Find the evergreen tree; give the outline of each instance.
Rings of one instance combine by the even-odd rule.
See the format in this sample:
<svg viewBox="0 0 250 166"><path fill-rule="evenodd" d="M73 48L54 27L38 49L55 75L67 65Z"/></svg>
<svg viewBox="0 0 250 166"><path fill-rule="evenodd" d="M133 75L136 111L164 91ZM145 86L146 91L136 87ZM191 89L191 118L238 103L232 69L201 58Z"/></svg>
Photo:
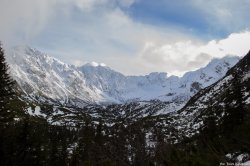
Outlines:
<svg viewBox="0 0 250 166"><path fill-rule="evenodd" d="M14 82L10 77L8 73L8 66L6 63L6 62L3 49L1 43L0 45L0 120L1 126L3 122L4 123L8 122L13 116L11 113L11 112L8 107L8 103L9 104L11 99L13 99L14 95L13 87L14 83Z"/></svg>

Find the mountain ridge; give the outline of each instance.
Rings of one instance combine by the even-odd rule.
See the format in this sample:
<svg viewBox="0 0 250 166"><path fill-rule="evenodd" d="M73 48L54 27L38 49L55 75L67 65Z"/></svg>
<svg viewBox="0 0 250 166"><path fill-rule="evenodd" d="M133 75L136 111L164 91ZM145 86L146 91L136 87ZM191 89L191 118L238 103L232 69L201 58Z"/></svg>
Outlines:
<svg viewBox="0 0 250 166"><path fill-rule="evenodd" d="M66 64L50 56L35 49L26 46L24 47L17 47L9 51L8 52L7 60L9 62L12 75L21 87L22 91L32 99L43 102L52 103L82 107L87 104L119 103L123 103L131 101L148 101L157 99L166 102L174 102L177 110L182 107L189 98L195 94L201 89L210 85L225 75L226 71L236 63L239 59L239 57L228 56L221 59L214 59L206 66L195 71L188 72L181 77L174 76L170 76L166 73L155 72L144 76L126 76L114 70L103 64L92 63L78 67Z"/></svg>

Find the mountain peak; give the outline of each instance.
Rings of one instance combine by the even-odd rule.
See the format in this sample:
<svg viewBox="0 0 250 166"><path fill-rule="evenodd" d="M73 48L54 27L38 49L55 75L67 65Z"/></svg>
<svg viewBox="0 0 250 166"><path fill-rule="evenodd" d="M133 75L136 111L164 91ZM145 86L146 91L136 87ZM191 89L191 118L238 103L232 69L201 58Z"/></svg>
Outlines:
<svg viewBox="0 0 250 166"><path fill-rule="evenodd" d="M102 67L106 67L106 64L102 63L98 63L93 61L88 63L87 63L82 66L86 66L97 67L99 66Z"/></svg>

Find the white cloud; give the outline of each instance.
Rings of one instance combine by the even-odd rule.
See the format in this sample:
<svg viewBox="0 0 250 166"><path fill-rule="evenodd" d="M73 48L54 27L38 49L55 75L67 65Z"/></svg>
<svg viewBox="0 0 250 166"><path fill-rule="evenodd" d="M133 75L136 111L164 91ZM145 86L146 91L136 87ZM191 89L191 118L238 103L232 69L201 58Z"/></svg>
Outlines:
<svg viewBox="0 0 250 166"><path fill-rule="evenodd" d="M82 64L86 61L92 61L103 62L114 69L126 74L133 75L144 74L155 71L160 71L178 74L203 66L213 57L221 57L228 54L239 55L244 55L249 49L248 43L250 43L250 31L232 34L225 39L204 42L177 27L159 27L136 22L120 9L120 7L130 7L136 0L41 0L0 0L0 40L14 44L33 44L37 42L38 38L45 41L51 48L44 48L61 60L75 64ZM239 5L232 0L222 0L218 2L214 0L205 3L201 0L190 0L207 14L207 19L212 23L219 23L226 27L229 25L238 26L233 24L233 18L237 19L241 22L246 19L247 13L246 7ZM51 36L55 40L45 40L43 30L53 31ZM74 18L75 6L83 13L77 13L77 19ZM247 0L242 0L246 6L250 4ZM242 13L234 9L238 6Z"/></svg>
<svg viewBox="0 0 250 166"><path fill-rule="evenodd" d="M59 43L55 46L54 50L58 50L57 57L67 62L70 62L77 65L82 64L86 61L93 61L102 62L114 69L128 75L135 75L148 73L154 71L167 71L164 64L159 65L162 61L160 56L164 53L163 49L157 53L160 55L149 63L145 62L144 58L138 56L145 50L144 55L151 52L144 48L145 43L152 42L156 48L167 43L170 45L174 44L179 41L186 41L191 40L195 43L197 39L194 37L179 31L178 28L173 29L166 27L163 29L157 27L136 22L129 17L119 8L114 8L116 9L106 11L105 13L87 15L88 19L84 18L84 22L72 27L70 31L76 33L73 36L77 34L77 38L80 42L76 43L75 47ZM61 56L66 53L64 57Z"/></svg>
<svg viewBox="0 0 250 166"><path fill-rule="evenodd" d="M53 0L51 1L43 0L45 1L35 0L21 0L23 1L17 0L11 0L13 1L5 0L1 0L0 3L0 18L1 22L0 31L0 39L5 41L12 40L12 41L17 40L17 36L18 36L23 39L21 40L26 40L34 36L41 31L44 25L46 24L49 17L52 17L53 8L55 4Z"/></svg>
<svg viewBox="0 0 250 166"><path fill-rule="evenodd" d="M37 36L48 24L54 18L59 19L65 17L67 14L72 12L72 7L76 7L85 12L92 12L92 10L97 9L103 8L104 11L110 7L115 8L117 3L125 7L128 7L134 3L134 0L21 0L1 0L0 3L0 40L4 40L5 43L17 43L21 41L26 42Z"/></svg>
<svg viewBox="0 0 250 166"><path fill-rule="evenodd" d="M146 43L137 61L142 61L149 70L154 71L165 71L169 72L173 74L182 74L187 71L196 69L201 67L208 63L214 56L219 58L228 55L244 56L248 52L250 48L249 44L250 42L250 31L245 31L240 33L234 33L228 36L227 38L219 40L213 40L206 43L195 43L191 41L182 42L182 41L172 44L165 44L157 45L153 43Z"/></svg>

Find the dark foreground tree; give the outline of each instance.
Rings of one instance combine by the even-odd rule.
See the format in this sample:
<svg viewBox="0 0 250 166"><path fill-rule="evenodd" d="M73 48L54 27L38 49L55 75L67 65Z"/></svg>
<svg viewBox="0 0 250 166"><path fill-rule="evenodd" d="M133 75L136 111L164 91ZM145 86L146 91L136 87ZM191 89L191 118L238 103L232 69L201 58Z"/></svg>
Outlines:
<svg viewBox="0 0 250 166"><path fill-rule="evenodd" d="M10 100L13 98L14 94L12 88L12 87L14 83L8 74L8 67L6 63L3 49L1 43L0 44L0 165L4 165L5 161L4 160L7 148L4 148L8 145L7 144L5 140L8 139L9 141L9 137L5 137L7 132L7 131L11 131L8 126L9 122L13 119L14 115L8 107L9 107ZM9 146L8 149L10 149Z"/></svg>
<svg viewBox="0 0 250 166"><path fill-rule="evenodd" d="M9 109L9 106L10 102L14 97L14 93L13 88L14 82L11 78L8 73L8 66L6 63L4 52L4 51L1 44L0 45L0 120L1 124L3 123L7 123L5 122L8 121L12 118L13 118L12 115L13 115Z"/></svg>

